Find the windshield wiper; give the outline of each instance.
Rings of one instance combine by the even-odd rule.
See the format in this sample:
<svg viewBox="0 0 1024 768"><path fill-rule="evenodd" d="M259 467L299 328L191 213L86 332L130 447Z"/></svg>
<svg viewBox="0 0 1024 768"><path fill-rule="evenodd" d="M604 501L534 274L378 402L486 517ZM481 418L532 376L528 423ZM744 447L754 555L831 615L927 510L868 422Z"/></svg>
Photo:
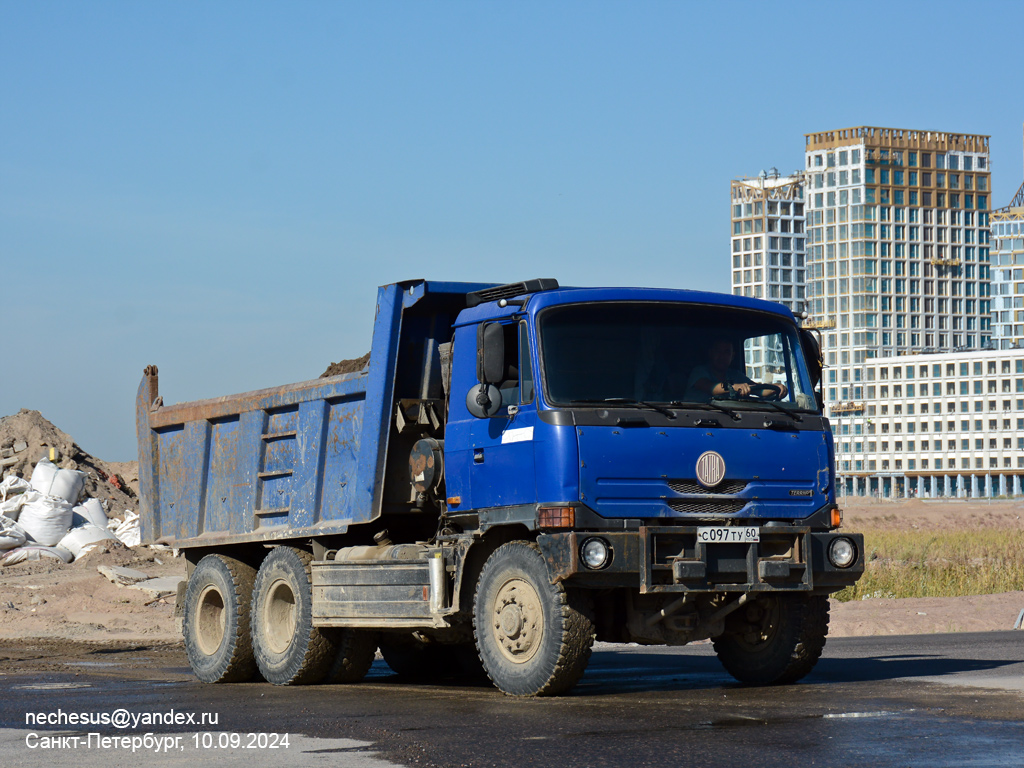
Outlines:
<svg viewBox="0 0 1024 768"><path fill-rule="evenodd" d="M622 405L632 405L644 407L660 413L672 419L676 418L676 414L672 411L665 407L651 402L622 397L612 397L600 399L579 399L570 401L570 404L599 404Z"/></svg>
<svg viewBox="0 0 1024 768"><path fill-rule="evenodd" d="M670 406L696 410L715 410L726 414L734 420L738 420L740 418L736 411L730 409L712 402L690 402L674 400L669 403Z"/></svg>
<svg viewBox="0 0 1024 768"><path fill-rule="evenodd" d="M756 401L769 406L775 410L788 416L792 417L795 422L802 422L803 418L798 414L784 408L777 403L772 401Z"/></svg>

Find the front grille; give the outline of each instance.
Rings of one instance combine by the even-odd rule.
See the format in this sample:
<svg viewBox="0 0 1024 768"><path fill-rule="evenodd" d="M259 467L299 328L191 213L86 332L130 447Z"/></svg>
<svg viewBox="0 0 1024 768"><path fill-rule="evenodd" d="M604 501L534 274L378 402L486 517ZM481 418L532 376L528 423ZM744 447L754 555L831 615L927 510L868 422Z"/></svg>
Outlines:
<svg viewBox="0 0 1024 768"><path fill-rule="evenodd" d="M709 494L734 495L743 491L748 485L747 481L741 480L725 480L711 490L702 486L695 480L688 479L672 480L668 482L669 488L676 493L687 494L696 494L705 495Z"/></svg>
<svg viewBox="0 0 1024 768"><path fill-rule="evenodd" d="M668 500L667 504L674 511L687 514L735 514L742 510L746 504L746 500L734 500L730 499L716 500L710 499L706 500Z"/></svg>

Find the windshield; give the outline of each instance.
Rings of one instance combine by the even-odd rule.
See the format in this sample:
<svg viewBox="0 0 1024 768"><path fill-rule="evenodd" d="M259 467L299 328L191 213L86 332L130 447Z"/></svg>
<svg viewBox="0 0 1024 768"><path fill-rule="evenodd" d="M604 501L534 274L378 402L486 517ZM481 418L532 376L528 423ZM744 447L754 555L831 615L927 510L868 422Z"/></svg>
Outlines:
<svg viewBox="0 0 1024 768"><path fill-rule="evenodd" d="M601 302L548 308L539 315L539 345L546 397L552 405L592 404L601 402L674 405L717 403L735 407L755 407L758 402L770 402L790 410L815 410L815 400L794 325L772 314L730 307L662 302Z"/></svg>

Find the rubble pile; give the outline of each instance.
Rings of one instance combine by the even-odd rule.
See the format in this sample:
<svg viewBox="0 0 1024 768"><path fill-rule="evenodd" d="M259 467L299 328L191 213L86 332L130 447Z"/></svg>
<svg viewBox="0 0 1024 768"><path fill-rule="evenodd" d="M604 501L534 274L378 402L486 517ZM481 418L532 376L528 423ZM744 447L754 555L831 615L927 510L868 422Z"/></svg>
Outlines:
<svg viewBox="0 0 1024 768"><path fill-rule="evenodd" d="M359 358L344 360L338 362L330 363L325 371L321 374L319 378L325 378L343 374L356 373L360 372L368 366L370 359L370 352Z"/></svg>
<svg viewBox="0 0 1024 768"><path fill-rule="evenodd" d="M53 558L68 563L100 546L136 546L140 543L138 516L131 508L135 507L136 491L115 469L126 465L113 466L88 455L65 433L58 429L37 411L22 410L18 414L0 419L0 468L4 471L0 484L0 565L10 565L27 560Z"/></svg>
<svg viewBox="0 0 1024 768"><path fill-rule="evenodd" d="M23 409L16 414L0 418L0 477L16 476L26 479L30 478L36 463L42 457L46 457L62 469L78 470L84 473L84 494L103 502L109 517L123 517L126 510L138 509L137 492L137 462L113 463L103 461L87 453L76 444L74 440L35 410Z"/></svg>

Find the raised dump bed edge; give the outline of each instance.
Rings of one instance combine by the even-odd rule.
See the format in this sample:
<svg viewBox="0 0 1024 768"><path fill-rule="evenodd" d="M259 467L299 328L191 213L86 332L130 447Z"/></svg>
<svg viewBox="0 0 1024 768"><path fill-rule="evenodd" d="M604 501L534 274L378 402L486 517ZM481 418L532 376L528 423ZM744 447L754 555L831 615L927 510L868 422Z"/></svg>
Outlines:
<svg viewBox="0 0 1024 768"><path fill-rule="evenodd" d="M184 549L190 578L181 600L186 648L194 672L204 682L248 681L257 671L272 683L354 682L366 674L378 646L396 673L424 678L486 673L499 689L514 695L549 695L567 691L583 675L594 640L679 645L711 637L726 669L741 681L761 684L794 682L812 669L826 641L829 594L857 581L864 568L862 537L840 532L841 513L835 503L833 437L821 410L819 342L781 304L695 291L623 288L560 288L554 279L494 286L414 280L380 287L369 367L361 372L192 403L163 406L155 365L147 368L136 399L143 539Z"/></svg>

